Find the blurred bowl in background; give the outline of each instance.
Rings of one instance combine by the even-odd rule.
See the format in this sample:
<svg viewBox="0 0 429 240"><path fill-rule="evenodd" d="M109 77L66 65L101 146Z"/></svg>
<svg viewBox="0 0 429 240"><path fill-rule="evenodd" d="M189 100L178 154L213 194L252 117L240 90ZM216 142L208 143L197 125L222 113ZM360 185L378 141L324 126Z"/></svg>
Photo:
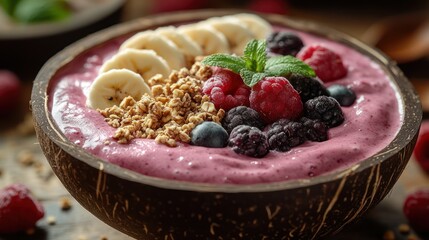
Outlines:
<svg viewBox="0 0 429 240"><path fill-rule="evenodd" d="M92 1L93 3L77 0L75 4L81 4L82 8L74 12L67 20L56 22L51 22L32 24L20 24L12 23L2 16L0 20L0 68L14 71L24 79L33 79L41 67L49 58L69 44L78 40L87 35L120 22L122 17L122 10L126 0L102 0Z"/></svg>

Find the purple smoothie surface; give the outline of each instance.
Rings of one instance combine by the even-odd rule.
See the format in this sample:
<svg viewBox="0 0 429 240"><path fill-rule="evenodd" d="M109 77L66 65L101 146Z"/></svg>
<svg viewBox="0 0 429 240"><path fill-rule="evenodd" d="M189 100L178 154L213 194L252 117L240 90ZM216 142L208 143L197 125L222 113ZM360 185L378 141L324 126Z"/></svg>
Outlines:
<svg viewBox="0 0 429 240"><path fill-rule="evenodd" d="M168 179L205 183L246 184L262 183L309 178L333 171L346 168L379 152L394 139L402 123L399 98L389 78L379 65L357 51L346 46L317 36L301 32L297 32L305 44L320 43L340 55L348 71L347 77L331 82L325 85L340 84L350 86L357 95L355 103L349 107L342 107L345 118L344 124L329 130L329 140L322 142L307 142L287 152L279 152L271 151L265 158L258 159L236 154L229 148L208 148L183 144L174 148L159 144L151 139L135 139L127 144L119 144L112 137L116 129L108 125L100 113L86 106L86 97L102 63L116 53L123 39L112 40L89 50L77 57L58 71L52 79L48 93L50 110L56 123L70 141L96 156L109 162L145 175Z"/></svg>

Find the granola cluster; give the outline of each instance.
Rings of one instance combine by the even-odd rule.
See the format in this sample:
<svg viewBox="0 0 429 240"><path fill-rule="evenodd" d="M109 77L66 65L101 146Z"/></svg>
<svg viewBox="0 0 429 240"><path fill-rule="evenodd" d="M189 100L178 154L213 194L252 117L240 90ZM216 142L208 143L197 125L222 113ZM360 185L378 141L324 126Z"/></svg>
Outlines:
<svg viewBox="0 0 429 240"><path fill-rule="evenodd" d="M128 97L124 98L119 106L114 106L103 110L99 110L109 125L117 129L113 137L120 143L126 143L135 138L144 138L155 139L155 141L172 147L177 146L177 140L186 143L190 142L190 133L195 126L204 121L211 121L220 123L226 112L222 109L217 110L208 96L202 93L202 85L212 74L211 69L197 62L189 69L184 68L178 71L173 71L168 78L164 78L160 75L157 75L147 81L151 88L152 96L146 94L139 100Z"/></svg>

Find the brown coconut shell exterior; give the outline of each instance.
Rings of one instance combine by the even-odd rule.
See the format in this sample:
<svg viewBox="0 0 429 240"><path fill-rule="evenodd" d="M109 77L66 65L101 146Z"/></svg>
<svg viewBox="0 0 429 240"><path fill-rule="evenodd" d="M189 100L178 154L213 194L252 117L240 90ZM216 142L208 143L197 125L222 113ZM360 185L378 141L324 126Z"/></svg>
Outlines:
<svg viewBox="0 0 429 240"><path fill-rule="evenodd" d="M291 20L280 15L261 15L272 23L312 32L344 43L362 52L381 65L390 76L402 99L404 122L396 138L378 154L348 168L305 180L295 180L275 183L247 185L222 185L181 182L145 176L109 163L91 155L67 140L56 125L48 109L48 92L50 80L56 71L73 59L77 54L112 38L128 35L141 30L176 23L195 21L209 17L236 13L236 11L212 10L202 10L149 17L113 27L77 42L61 52L45 64L34 83L31 103L36 131L41 147L53 170L67 189L78 202L101 220L113 227L138 239L314 239L334 234L361 216L369 209L377 204L386 196L401 174L411 155L417 137L422 115L420 101L413 88L396 65L381 53L348 36L312 23Z"/></svg>

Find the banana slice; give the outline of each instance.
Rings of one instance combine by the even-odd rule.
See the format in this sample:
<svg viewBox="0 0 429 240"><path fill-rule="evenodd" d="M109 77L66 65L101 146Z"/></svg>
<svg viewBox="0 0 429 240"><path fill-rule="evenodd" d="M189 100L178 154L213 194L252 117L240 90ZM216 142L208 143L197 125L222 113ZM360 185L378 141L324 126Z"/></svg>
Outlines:
<svg viewBox="0 0 429 240"><path fill-rule="evenodd" d="M140 75L127 69L114 69L103 73L98 76L91 85L89 93L86 104L90 107L94 109L104 109L110 107L114 105L119 105L124 98L131 95L134 99L139 100L146 93L151 94L150 89L146 83Z"/></svg>
<svg viewBox="0 0 429 240"><path fill-rule="evenodd" d="M229 53L230 51L229 45L227 40L224 35L212 27L208 26L202 26L198 24L191 24L189 25L185 25L178 27L178 31L186 35L198 44L202 49L204 55L208 55L216 53Z"/></svg>
<svg viewBox="0 0 429 240"><path fill-rule="evenodd" d="M128 48L139 49L149 49L153 50L160 56L166 60L171 69L180 69L185 67L185 58L182 52L177 48L175 44L166 38L160 35L155 33L154 31L149 30L147 31L140 32L126 40L120 47L120 51Z"/></svg>
<svg viewBox="0 0 429 240"><path fill-rule="evenodd" d="M154 52L156 51L150 50L126 49L121 51L116 54L110 59L103 64L100 69L100 73L106 72L112 69L128 69L141 75L142 78L146 81L157 74L161 74L164 77L169 77L170 69L166 61Z"/></svg>
<svg viewBox="0 0 429 240"><path fill-rule="evenodd" d="M241 14L237 14L229 16L225 16L224 18L229 19L237 19L242 22L244 23L245 27L249 29L256 37L258 39L265 39L273 30L271 24L264 19L256 15L247 13L239 13Z"/></svg>
<svg viewBox="0 0 429 240"><path fill-rule="evenodd" d="M155 30L156 33L160 35L165 37L174 43L184 55L187 55L193 57L201 56L203 55L203 51L201 47L199 45L186 35L178 31L175 27L171 26L166 26L168 27L161 27Z"/></svg>
<svg viewBox="0 0 429 240"><path fill-rule="evenodd" d="M214 17L200 23L203 25L207 24L211 26L224 35L228 41L230 48L232 52L238 55L242 55L245 47L247 43L251 40L256 38L254 34L249 30L241 24L234 21L228 21L227 19L218 17Z"/></svg>

